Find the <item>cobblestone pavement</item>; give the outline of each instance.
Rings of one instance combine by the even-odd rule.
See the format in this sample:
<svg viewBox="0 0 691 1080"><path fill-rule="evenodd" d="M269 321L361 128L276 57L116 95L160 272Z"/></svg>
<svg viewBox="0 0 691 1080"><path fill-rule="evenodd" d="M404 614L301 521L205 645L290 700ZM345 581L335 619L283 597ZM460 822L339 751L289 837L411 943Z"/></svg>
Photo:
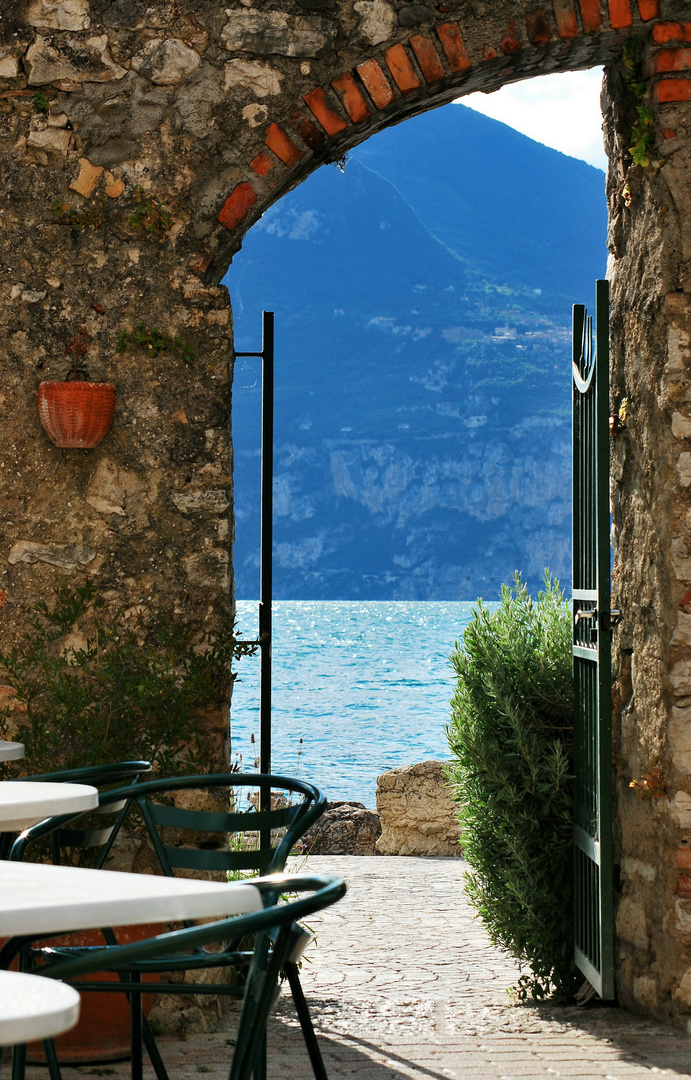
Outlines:
<svg viewBox="0 0 691 1080"><path fill-rule="evenodd" d="M318 941L308 952L301 976L320 1040L330 1080L512 1080L548 1080L564 1076L572 1080L642 1080L646 1078L691 1076L691 1037L610 1007L577 1008L514 1004L505 990L518 978L515 965L493 949L462 893L463 861L443 859L323 856L311 858L305 869L341 875L350 887L345 900L312 920ZM217 1034L191 1035L185 1040L161 1039L161 1047L173 1080L198 1080L199 1073L225 1072L231 1051L232 1016L227 1016ZM312 1074L288 994L282 995L269 1032L270 1080L310 1080ZM65 1080L89 1075L127 1077L127 1065L64 1069ZM44 1070L30 1069L30 1080L46 1076Z"/></svg>

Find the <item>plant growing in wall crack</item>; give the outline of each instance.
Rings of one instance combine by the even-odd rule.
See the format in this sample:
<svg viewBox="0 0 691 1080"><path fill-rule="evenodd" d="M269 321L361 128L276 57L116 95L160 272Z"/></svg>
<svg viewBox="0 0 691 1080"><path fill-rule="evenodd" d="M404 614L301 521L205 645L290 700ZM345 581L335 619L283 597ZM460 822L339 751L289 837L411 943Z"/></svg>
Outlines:
<svg viewBox="0 0 691 1080"><path fill-rule="evenodd" d="M138 349L144 351L153 358L162 353L168 353L183 360L190 365L196 358L196 351L186 344L179 336L175 336L150 328L142 322L137 324L132 331L120 331L116 346L116 352L123 353L130 349Z"/></svg>
<svg viewBox="0 0 691 1080"><path fill-rule="evenodd" d="M634 164L643 167L660 164L651 160L655 146L654 115L653 109L645 103L648 87L643 74L641 55L642 45L637 39L629 39L623 44L622 55L625 82L636 98L637 103L636 110L637 118L632 127L632 144L629 148Z"/></svg>
<svg viewBox="0 0 691 1080"><path fill-rule="evenodd" d="M175 205L175 209L171 210L137 185L132 192L136 208L127 220L127 224L134 232L156 236L162 236L172 228L179 212L185 209L185 204L182 200L178 199Z"/></svg>
<svg viewBox="0 0 691 1080"><path fill-rule="evenodd" d="M214 763L213 750L197 731L195 720L206 711L227 702L235 675L230 663L254 652L256 647L238 640L232 627L211 636L201 625L170 610L111 611L89 581L75 589L61 585L51 605L41 601L30 610L29 629L9 650L0 653L0 678L15 691L13 709L0 709L0 737L15 738L25 743L27 755L21 764L2 766L0 774L7 778L21 771L35 773L138 758L149 760L161 776L207 771ZM26 711L15 711L17 703Z"/></svg>
<svg viewBox="0 0 691 1080"><path fill-rule="evenodd" d="M451 658L457 677L448 736L452 758L448 772L458 801L464 853L472 869L467 879L469 896L495 943L530 971L519 978L518 996L571 998L577 986L573 959L572 734L571 615L557 582L546 575L544 587L534 602L518 574L512 586L503 586L500 607L492 613L480 602Z"/></svg>

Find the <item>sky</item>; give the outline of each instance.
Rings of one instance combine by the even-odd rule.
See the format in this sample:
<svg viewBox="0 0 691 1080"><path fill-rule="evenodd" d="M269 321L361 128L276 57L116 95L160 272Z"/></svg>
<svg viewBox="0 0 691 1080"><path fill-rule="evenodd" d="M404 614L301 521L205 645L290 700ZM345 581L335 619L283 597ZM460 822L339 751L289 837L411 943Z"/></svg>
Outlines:
<svg viewBox="0 0 691 1080"><path fill-rule="evenodd" d="M575 158L579 158L600 169L606 170L607 163L602 140L600 100L602 69L598 67L590 70L547 75L504 86L493 94L475 93L463 97L459 102L506 124L535 140Z"/></svg>

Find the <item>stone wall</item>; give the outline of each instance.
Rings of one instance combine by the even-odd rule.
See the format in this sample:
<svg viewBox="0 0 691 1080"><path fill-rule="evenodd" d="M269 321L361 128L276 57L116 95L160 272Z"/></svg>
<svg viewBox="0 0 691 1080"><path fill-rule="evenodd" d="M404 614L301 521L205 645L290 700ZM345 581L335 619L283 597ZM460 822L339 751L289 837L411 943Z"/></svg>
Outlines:
<svg viewBox="0 0 691 1080"><path fill-rule="evenodd" d="M432 0L414 4L396 0L166 0L4 0L0 17L0 316L3 340L0 404L4 441L0 462L1 642L11 640L31 601L49 598L58 580L91 577L112 604L174 603L179 617L203 614L211 628L227 618L231 600L232 503L230 430L232 325L228 293L218 284L243 235L269 205L317 168L382 128L466 93L547 72L608 64L607 123L613 295L613 405L626 419L614 438L614 511L617 601L624 614L617 645L617 829L623 893L619 909L619 987L624 1002L662 1015L691 1016L691 737L691 447L689 215L688 181L691 23L684 0ZM36 396L39 380L61 378L69 364L65 346L84 334L91 377L117 384L114 428L96 451L59 450L49 442L37 419ZM642 45L644 98L631 86L632 40ZM641 124L655 136L649 165L633 165L631 146L642 148Z"/></svg>
<svg viewBox="0 0 691 1080"><path fill-rule="evenodd" d="M621 417L612 440L612 491L615 558L613 603L624 612L624 620L615 634L615 779L616 862L621 877L617 921L618 994L625 1005L647 1011L687 1015L691 1010L691 914L688 846L691 835L691 630L691 548L689 507L691 414L691 383L689 379L691 256L689 229L689 126L688 83L678 80L681 28L658 23L644 52L644 69L652 83L652 100L656 102L655 147L648 168L633 167L629 151L637 101L625 87L620 68L609 69L603 99L610 166L607 187L610 212L610 275L612 286L612 413ZM657 81L657 72L673 72Z"/></svg>

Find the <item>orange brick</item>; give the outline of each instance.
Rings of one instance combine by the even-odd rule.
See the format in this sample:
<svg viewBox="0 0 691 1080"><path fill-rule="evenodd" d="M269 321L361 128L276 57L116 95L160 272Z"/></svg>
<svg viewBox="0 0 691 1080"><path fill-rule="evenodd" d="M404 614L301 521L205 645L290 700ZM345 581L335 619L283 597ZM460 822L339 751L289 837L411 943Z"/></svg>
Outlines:
<svg viewBox="0 0 691 1080"><path fill-rule="evenodd" d="M104 175L104 192L107 197L112 198L119 198L125 189L125 183L121 178L117 178L107 169Z"/></svg>
<svg viewBox="0 0 691 1080"><path fill-rule="evenodd" d="M85 198L90 198L98 184L101 176L104 171L104 167L94 165L86 158L80 158L78 162L79 166L79 172L76 178L70 183L69 187L73 190L81 195Z"/></svg>
<svg viewBox="0 0 691 1080"><path fill-rule="evenodd" d="M420 87L421 83L415 72L406 50L402 44L398 44L389 48L384 54L384 58L391 73L401 93L408 93Z"/></svg>
<svg viewBox="0 0 691 1080"><path fill-rule="evenodd" d="M234 229L246 215L249 210L256 202L256 195L252 186L248 181L238 184L223 206L218 218L219 222L230 230Z"/></svg>
<svg viewBox="0 0 691 1080"><path fill-rule="evenodd" d="M482 60L485 62L491 61L495 59L497 55L496 50L492 47L486 45L482 47Z"/></svg>
<svg viewBox="0 0 691 1080"><path fill-rule="evenodd" d="M675 860L676 866L680 869L686 869L691 870L691 846L679 847L675 853Z"/></svg>
<svg viewBox="0 0 691 1080"><path fill-rule="evenodd" d="M654 25L652 29L652 35L654 43L659 44L664 44L673 41L678 41L691 42L691 23L682 24L677 22L662 22Z"/></svg>
<svg viewBox="0 0 691 1080"><path fill-rule="evenodd" d="M579 0L580 9L584 32L588 34L592 33L596 33L601 29L603 20L601 8L601 0Z"/></svg>
<svg viewBox="0 0 691 1080"><path fill-rule="evenodd" d="M444 78L446 73L434 44L431 39L423 35L413 35L409 41L423 75L428 84Z"/></svg>
<svg viewBox="0 0 691 1080"><path fill-rule="evenodd" d="M691 100L691 81L679 78L660 81L655 88L654 96L656 101L660 103L680 102Z"/></svg>
<svg viewBox="0 0 691 1080"><path fill-rule="evenodd" d="M357 66L356 70L376 107L381 110L392 103L395 99L395 94L382 69L376 60L372 59Z"/></svg>
<svg viewBox="0 0 691 1080"><path fill-rule="evenodd" d="M641 19L648 21L660 17L660 13L659 0L638 0L638 6Z"/></svg>
<svg viewBox="0 0 691 1080"><path fill-rule="evenodd" d="M687 899L691 898L691 875L687 874L680 875L677 883L676 892L679 896Z"/></svg>
<svg viewBox="0 0 691 1080"><path fill-rule="evenodd" d="M658 52L655 60L657 72L664 73L678 71L685 71L691 69L691 49L686 49L678 48L676 49L663 49Z"/></svg>
<svg viewBox="0 0 691 1080"><path fill-rule="evenodd" d="M609 18L612 29L619 29L631 26L633 21L630 0L608 0Z"/></svg>
<svg viewBox="0 0 691 1080"><path fill-rule="evenodd" d="M531 15L526 16L526 23L529 41L535 46L541 46L547 44L551 39L552 34L549 22L543 15L541 9L538 9Z"/></svg>
<svg viewBox="0 0 691 1080"><path fill-rule="evenodd" d="M663 135L664 139L671 139L676 137L676 130L668 128L663 128Z"/></svg>
<svg viewBox="0 0 691 1080"><path fill-rule="evenodd" d="M451 71L458 74L465 72L473 65L463 43L459 28L458 23L446 23L438 26L436 32L441 44Z"/></svg>
<svg viewBox="0 0 691 1080"><path fill-rule="evenodd" d="M348 125L342 117L328 107L324 92L320 86L302 98L329 136L333 136L346 129Z"/></svg>
<svg viewBox="0 0 691 1080"><path fill-rule="evenodd" d="M304 155L293 142L289 137L276 123L270 125L266 133L265 144L283 163L289 166L300 160Z"/></svg>
<svg viewBox="0 0 691 1080"><path fill-rule="evenodd" d="M330 83L340 96L345 109L353 123L358 123L370 116L371 112L354 78L349 72L335 79Z"/></svg>
<svg viewBox="0 0 691 1080"><path fill-rule="evenodd" d="M517 30L516 21L512 19L509 23L506 33L501 44L502 50L506 55L510 55L518 51L522 48L522 43L517 34Z"/></svg>
<svg viewBox="0 0 691 1080"><path fill-rule="evenodd" d="M250 162L250 167L260 176L265 176L274 167L274 163L266 153L262 152Z"/></svg>
<svg viewBox="0 0 691 1080"><path fill-rule="evenodd" d="M558 34L560 38L565 39L576 37L579 31L578 22L575 7L573 0L553 0L553 5Z"/></svg>
<svg viewBox="0 0 691 1080"><path fill-rule="evenodd" d="M293 107L289 118L288 123L292 130L296 132L308 148L313 151L317 150L323 146L325 142L325 136L323 131L300 111L297 107Z"/></svg>

